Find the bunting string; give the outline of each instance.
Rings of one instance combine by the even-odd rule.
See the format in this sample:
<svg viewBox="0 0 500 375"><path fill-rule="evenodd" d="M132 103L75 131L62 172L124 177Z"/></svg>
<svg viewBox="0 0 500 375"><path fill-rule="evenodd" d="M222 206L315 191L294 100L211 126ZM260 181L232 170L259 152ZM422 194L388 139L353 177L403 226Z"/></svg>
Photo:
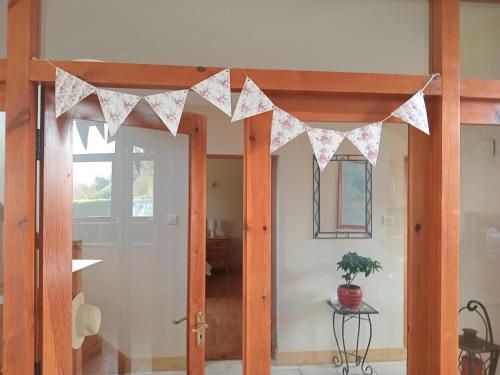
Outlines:
<svg viewBox="0 0 500 375"><path fill-rule="evenodd" d="M427 113L424 98L424 91L439 74L434 73L414 95L385 118L377 122L345 132L327 129L313 128L295 117L281 108L277 107L252 79L240 68L246 78L234 110L232 112L231 99L230 68L225 69L205 79L186 90L169 91L143 97L122 92L97 88L81 79L61 69L48 60L44 60L56 69L55 92L55 107L56 117L60 116L91 94L97 94L111 137L114 137L120 127L140 100L144 99L173 135L176 136L179 124L189 91L193 91L230 117L232 123L266 112L273 111L270 141L270 153L275 152L302 134L306 132L321 170L325 168L344 140L348 139L371 164L375 166L378 158L383 124L392 117L397 118L430 135ZM77 130L85 138L82 143L87 144L87 135L83 129Z"/></svg>

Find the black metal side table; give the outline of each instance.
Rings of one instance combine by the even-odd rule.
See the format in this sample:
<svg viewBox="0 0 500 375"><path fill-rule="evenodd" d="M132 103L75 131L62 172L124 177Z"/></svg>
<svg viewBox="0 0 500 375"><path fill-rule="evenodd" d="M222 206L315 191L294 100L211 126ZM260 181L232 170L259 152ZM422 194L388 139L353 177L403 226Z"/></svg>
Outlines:
<svg viewBox="0 0 500 375"><path fill-rule="evenodd" d="M333 310L332 324L334 336L337 345L339 356L334 355L333 359L333 363L336 368L342 368L342 375L348 375L350 370L349 358L354 358L354 366L360 366L362 373L368 375L373 374L373 368L365 363L370 346L373 332L372 328L371 315L378 314L379 312L365 302L356 310L344 309L337 300L328 300L327 303ZM347 351L345 341L345 323L352 320L357 321L357 325L356 346L354 350ZM363 356L360 355L360 349L359 345L361 326L361 321L367 321L369 328L369 338ZM337 315L341 316L342 322L341 336L342 344L342 349L339 343L335 322Z"/></svg>
<svg viewBox="0 0 500 375"><path fill-rule="evenodd" d="M477 372L475 366L475 361L479 360L483 368L482 375L495 375L500 355L500 345L495 344L493 340L493 332L489 315L484 305L480 302L476 300L470 300L467 304L459 310L459 313L466 312L474 313L479 317L483 324L485 329L485 338L476 336L477 331L473 329L464 329L464 334L459 336L459 346L460 350L459 359L459 366L460 374L467 375L475 375ZM468 371L464 369L464 358L468 360Z"/></svg>

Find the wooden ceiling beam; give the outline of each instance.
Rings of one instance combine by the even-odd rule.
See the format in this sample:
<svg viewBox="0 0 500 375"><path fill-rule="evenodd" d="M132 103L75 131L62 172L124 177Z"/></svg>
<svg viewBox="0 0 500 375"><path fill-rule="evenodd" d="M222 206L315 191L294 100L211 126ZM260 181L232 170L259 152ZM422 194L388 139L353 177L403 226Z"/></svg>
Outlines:
<svg viewBox="0 0 500 375"><path fill-rule="evenodd" d="M415 93L425 82L429 76L423 75L381 74L371 73L349 73L304 71L253 69L245 69L246 74L260 86L266 93L271 94L287 93L328 94L334 93L408 95ZM53 64L97 86L121 88L164 89L183 89L188 88L223 69L215 67L178 66L116 63L61 61L52 61ZM34 59L31 63L31 72L30 77L32 82L52 83L55 78L55 68L46 61ZM234 68L231 72L232 91L240 91L243 85L245 76L242 70ZM426 89L426 94L432 96L440 94L440 79L438 78Z"/></svg>

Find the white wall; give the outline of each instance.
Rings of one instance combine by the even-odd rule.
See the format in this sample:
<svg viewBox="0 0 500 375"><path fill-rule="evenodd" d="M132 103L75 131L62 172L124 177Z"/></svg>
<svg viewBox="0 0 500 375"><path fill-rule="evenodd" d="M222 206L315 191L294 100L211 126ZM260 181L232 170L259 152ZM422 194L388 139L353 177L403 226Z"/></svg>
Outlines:
<svg viewBox="0 0 500 375"><path fill-rule="evenodd" d="M193 65L233 66L292 69L415 73L426 73L428 65L428 4L426 0L317 0L313 2L304 0L251 1L237 0L190 1L182 0L151 0L146 2L115 0L88 0L84 2L76 0L45 0L44 5L43 49L45 57L55 59L93 58L105 60ZM117 26L111 29L110 22Z"/></svg>
<svg viewBox="0 0 500 375"><path fill-rule="evenodd" d="M242 269L242 248L243 226L243 163L242 159L221 159L209 158L207 161L207 218L216 218L221 224L224 235L230 238L229 261L230 268L237 269Z"/></svg>
<svg viewBox="0 0 500 375"><path fill-rule="evenodd" d="M297 352L331 350L334 346L331 325L331 311L325 306L325 300L336 296L336 287L342 283L340 271L336 271L336 263L346 251L353 251L380 260L385 270L367 280L361 278L356 282L363 287L366 301L382 312L374 320L373 348L401 348L403 344L403 284L404 214L405 199L404 190L404 158L407 153L407 125L384 125L379 161L373 171L373 238L342 240L335 239L321 240L312 238L312 151L307 137L303 136L279 150L277 186L278 203L277 232L278 266L278 352ZM358 154L346 140L336 154ZM394 224L390 226L382 225L382 215L394 215ZM344 125L317 125L341 130L351 128Z"/></svg>

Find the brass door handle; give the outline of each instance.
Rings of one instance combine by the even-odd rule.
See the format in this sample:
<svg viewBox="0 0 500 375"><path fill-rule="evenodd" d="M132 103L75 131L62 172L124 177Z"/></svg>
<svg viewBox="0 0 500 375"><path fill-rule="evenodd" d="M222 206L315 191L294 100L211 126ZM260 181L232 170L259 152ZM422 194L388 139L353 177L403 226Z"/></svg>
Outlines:
<svg viewBox="0 0 500 375"><path fill-rule="evenodd" d="M205 330L209 328L209 324L206 323L205 316L204 312L199 312L197 313L196 314L196 324L195 328L192 329L192 331L196 336L196 346L199 347L203 346L205 342Z"/></svg>
<svg viewBox="0 0 500 375"><path fill-rule="evenodd" d="M185 316L177 320L173 320L172 323L175 325L177 325L187 320L187 316Z"/></svg>

